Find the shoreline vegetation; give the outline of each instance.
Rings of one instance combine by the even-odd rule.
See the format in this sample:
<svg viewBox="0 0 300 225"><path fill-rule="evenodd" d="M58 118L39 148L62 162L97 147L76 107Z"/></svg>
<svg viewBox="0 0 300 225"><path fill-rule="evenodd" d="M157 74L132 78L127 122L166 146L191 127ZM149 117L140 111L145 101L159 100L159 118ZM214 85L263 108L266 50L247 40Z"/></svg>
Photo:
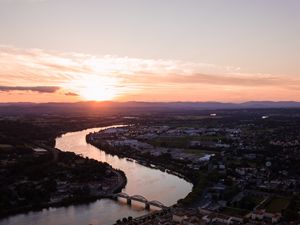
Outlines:
<svg viewBox="0 0 300 225"><path fill-rule="evenodd" d="M42 210L43 209L48 209L52 207L65 207L73 205L87 204L103 199L111 198L111 195L117 193L121 192L124 187L125 189L125 187L127 183L127 178L124 172L120 170L111 168L113 173L118 177L118 183L111 189L106 192L108 193L91 194L87 194L85 193L84 195L80 194L77 196L67 197L59 202L35 204L36 205L30 205L16 208L4 211L1 210L0 217L1 220L9 217L10 216L23 213L28 213ZM75 155L85 160L91 161L95 160L84 158L78 155ZM60 154L64 154L66 152L64 152L60 150ZM102 163L100 162L96 162L100 164ZM83 185L85 185L84 182ZM76 153L71 153L74 154Z"/></svg>
<svg viewBox="0 0 300 225"><path fill-rule="evenodd" d="M2 163L1 170L3 173L1 177L2 185L0 189L3 195L0 199L1 208L0 211L0 219L2 220L16 214L27 213L53 207L58 207L82 204L87 204L101 199L108 198L114 193L121 192L128 182L125 173L120 170L112 168L109 164L97 161L93 159L85 158L72 152L65 152L53 147L49 147L49 143L53 142L50 137L50 141L39 145L31 143L29 144L25 143L21 145L19 140L15 146L14 143L3 144L0 153ZM57 137L62 135L60 131Z"/></svg>
<svg viewBox="0 0 300 225"><path fill-rule="evenodd" d="M143 166L153 169L157 169L163 172L176 176L185 180L188 182L193 183L193 181L188 177L183 174L182 171L178 170L179 169L176 170L173 168L167 166L161 162L160 164L160 160L156 161L152 159L146 159L146 156L133 154L133 155L126 154L119 152L119 148L113 148L107 145L102 145L98 143L96 143L92 141L87 138L87 142L100 150L102 150L107 154L109 154L113 156L117 156L120 158L126 159L128 161L135 162Z"/></svg>
<svg viewBox="0 0 300 225"><path fill-rule="evenodd" d="M123 123L122 119L116 117L106 116L102 118L97 115L87 116L79 115L60 115L46 114L42 115L9 116L1 116L0 125L0 171L1 169L0 179L1 185L0 190L2 194L0 196L0 219L3 220L10 216L22 213L27 213L40 210L44 208L65 206L84 203L88 203L104 197L104 195L83 197L80 199L68 198L63 201L52 203L48 202L44 204L43 200L48 197L48 180L43 178L50 177L51 184L54 184L52 175L54 164L59 168L61 163L54 162L55 155L54 152L64 155L76 155L76 157L92 162L98 165L105 164L92 159L87 159L70 152L64 152L55 148L55 139L67 133L79 131L96 127L103 127ZM114 190L114 192L120 191L126 186L127 180L126 176L123 171L117 171L123 179ZM20 189L27 194L26 198L18 198L17 194ZM42 192L34 192L36 186L42 186ZM48 151L36 152L33 148L42 148ZM31 204L32 196L38 195L38 199L34 200L34 204ZM47 169L51 170L51 173L40 176ZM30 174L29 182L25 179ZM33 175L36 171L38 176ZM18 182L18 186L13 184ZM13 201L15 197L18 201Z"/></svg>
<svg viewBox="0 0 300 225"><path fill-rule="evenodd" d="M181 178L193 184L192 192L188 193L186 197L177 201L177 204L184 206L188 206L194 203L205 188L210 185L208 181L208 177L211 178L218 175L214 173L205 174L201 172L197 173L191 172L190 170L180 169L184 167L181 167L182 162L163 156L161 157L142 154L136 151L132 152L131 149L114 147L109 145L105 142L94 141L92 137L94 133L90 133L86 137L87 142L95 147L104 151L108 154L115 155L121 158L125 158L129 161L134 161L144 166L154 169L158 169ZM165 162L169 162L168 166Z"/></svg>

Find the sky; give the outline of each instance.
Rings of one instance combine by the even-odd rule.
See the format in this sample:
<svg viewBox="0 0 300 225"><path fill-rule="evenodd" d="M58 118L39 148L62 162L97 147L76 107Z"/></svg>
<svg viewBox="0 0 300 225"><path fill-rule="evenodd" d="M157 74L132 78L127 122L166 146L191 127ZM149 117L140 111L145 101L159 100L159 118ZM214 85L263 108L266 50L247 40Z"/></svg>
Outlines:
<svg viewBox="0 0 300 225"><path fill-rule="evenodd" d="M140 0L0 0L0 102L73 102L89 100L138 101L206 101L239 102L258 100L269 100L278 101L287 100L300 101L300 1L294 0Z"/></svg>

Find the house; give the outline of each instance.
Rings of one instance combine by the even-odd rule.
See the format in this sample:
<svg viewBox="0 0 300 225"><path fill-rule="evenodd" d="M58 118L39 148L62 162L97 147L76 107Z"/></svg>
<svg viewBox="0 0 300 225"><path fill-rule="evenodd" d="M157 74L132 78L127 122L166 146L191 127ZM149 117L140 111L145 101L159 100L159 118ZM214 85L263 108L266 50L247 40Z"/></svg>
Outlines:
<svg viewBox="0 0 300 225"><path fill-rule="evenodd" d="M211 223L226 224L230 224L230 221L231 217L223 214L216 213L212 213L212 214L207 215L203 217L202 216L202 220L203 220L207 223Z"/></svg>
<svg viewBox="0 0 300 225"><path fill-rule="evenodd" d="M262 209L260 210L256 210L251 213L251 219L256 220L268 220L272 222L273 223L278 223L281 218L281 213L274 213L266 212L266 210Z"/></svg>
<svg viewBox="0 0 300 225"><path fill-rule="evenodd" d="M251 219L256 220L262 220L264 217L264 211L262 210L256 210L252 212L251 215Z"/></svg>
<svg viewBox="0 0 300 225"><path fill-rule="evenodd" d="M187 216L186 216L184 211L178 211L174 213L173 212L172 219L174 222L178 222L180 223L185 219L187 219Z"/></svg>

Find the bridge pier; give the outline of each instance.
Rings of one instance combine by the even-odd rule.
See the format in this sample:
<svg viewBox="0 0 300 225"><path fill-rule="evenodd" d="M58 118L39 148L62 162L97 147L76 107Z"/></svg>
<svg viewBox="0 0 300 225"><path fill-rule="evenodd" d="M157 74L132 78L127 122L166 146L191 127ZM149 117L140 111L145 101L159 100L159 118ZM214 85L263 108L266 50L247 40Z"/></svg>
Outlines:
<svg viewBox="0 0 300 225"><path fill-rule="evenodd" d="M168 208L161 203L162 202L156 201L148 201L145 197L138 195L129 196L128 194L124 193L120 193L111 196L112 198L118 200L118 198L122 198L126 200L127 205L131 205L132 201L135 201L140 202L145 204L145 208L146 210L150 210L150 207L151 205L162 209Z"/></svg>
<svg viewBox="0 0 300 225"><path fill-rule="evenodd" d="M145 208L146 210L150 210L150 205L147 201L145 204Z"/></svg>

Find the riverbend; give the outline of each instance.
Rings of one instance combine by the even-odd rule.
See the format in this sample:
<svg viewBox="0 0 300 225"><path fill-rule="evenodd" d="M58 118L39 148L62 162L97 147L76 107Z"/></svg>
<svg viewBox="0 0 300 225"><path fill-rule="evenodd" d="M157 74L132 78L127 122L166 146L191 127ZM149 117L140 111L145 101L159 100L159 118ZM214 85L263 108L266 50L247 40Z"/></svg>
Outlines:
<svg viewBox="0 0 300 225"><path fill-rule="evenodd" d="M112 166L125 172L127 179L127 185L122 191L130 195L141 195L148 199L156 200L167 206L175 204L177 200L185 197L192 190L192 184L177 176L153 168L149 168L139 164L134 161L107 154L86 142L86 136L88 133L95 132L109 127L100 127L74 132L67 133L56 139L56 148L65 151L71 151L86 157L109 163ZM144 215L150 211L145 210L144 204L135 202L130 206L126 204L126 201L118 201L107 199L102 199L88 204L74 205L66 207L50 208L39 211L16 215L1 221L0 225L37 225L41 224L48 225L59 225L72 224L76 225L91 224L95 225L108 224L112 224L118 219L130 216L134 217Z"/></svg>

